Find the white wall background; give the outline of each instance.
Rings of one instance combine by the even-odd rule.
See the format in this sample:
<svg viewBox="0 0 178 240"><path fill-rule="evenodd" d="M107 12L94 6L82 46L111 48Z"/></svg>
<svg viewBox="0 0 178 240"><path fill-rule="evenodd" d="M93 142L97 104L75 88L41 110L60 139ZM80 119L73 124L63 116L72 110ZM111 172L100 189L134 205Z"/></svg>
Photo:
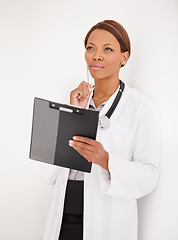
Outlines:
<svg viewBox="0 0 178 240"><path fill-rule="evenodd" d="M132 45L132 54L127 66L121 70L121 79L150 97L159 105L162 119L162 149L161 174L158 188L150 195L139 200L139 240L178 240L178 159L177 155L178 141L178 110L177 106L178 100L178 75L177 71L178 65L178 2L174 0L101 0L95 1L69 0L0 0L0 143L0 240L37 240L43 225L52 190L51 186L47 185L36 173L34 169L34 163L28 159L31 133L33 101L35 96L61 102L68 102L70 90L77 86L82 80L86 80L86 67L84 59L84 51L83 40L90 27L99 21L106 19L113 19L121 23L127 30L130 36Z"/></svg>

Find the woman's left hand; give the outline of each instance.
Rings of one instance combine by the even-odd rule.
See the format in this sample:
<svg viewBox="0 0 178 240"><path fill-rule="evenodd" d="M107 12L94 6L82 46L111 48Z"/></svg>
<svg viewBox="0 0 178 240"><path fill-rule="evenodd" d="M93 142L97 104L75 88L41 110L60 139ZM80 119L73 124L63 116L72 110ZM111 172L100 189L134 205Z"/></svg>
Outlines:
<svg viewBox="0 0 178 240"><path fill-rule="evenodd" d="M92 162L102 167L108 171L109 172L108 164L109 156L108 152L104 150L104 149L101 143L89 138L80 136L74 136L72 140L69 140L69 146L73 147L77 152L78 152L90 162Z"/></svg>

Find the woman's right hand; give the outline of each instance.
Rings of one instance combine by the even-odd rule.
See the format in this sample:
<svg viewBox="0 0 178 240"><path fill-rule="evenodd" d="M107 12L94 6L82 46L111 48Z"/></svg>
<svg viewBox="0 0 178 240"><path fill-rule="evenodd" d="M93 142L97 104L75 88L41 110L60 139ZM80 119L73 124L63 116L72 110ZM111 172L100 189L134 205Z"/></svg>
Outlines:
<svg viewBox="0 0 178 240"><path fill-rule="evenodd" d="M83 108L86 108L88 103L89 98L92 91L92 88L93 84L90 84L84 81L82 82L81 82L79 86L70 93L70 104Z"/></svg>

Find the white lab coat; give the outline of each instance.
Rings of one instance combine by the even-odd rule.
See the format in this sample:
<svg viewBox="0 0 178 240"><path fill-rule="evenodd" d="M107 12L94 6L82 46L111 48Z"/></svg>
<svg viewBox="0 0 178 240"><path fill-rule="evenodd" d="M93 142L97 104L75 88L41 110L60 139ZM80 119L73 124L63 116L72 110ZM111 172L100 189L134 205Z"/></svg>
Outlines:
<svg viewBox="0 0 178 240"><path fill-rule="evenodd" d="M110 174L98 165L92 164L92 173L85 173L84 180L84 240L137 240L137 199L149 193L156 187L159 176L160 144L160 125L159 114L156 106L148 99L136 90L129 87L126 85L122 97L110 120L111 126L107 129L98 128L97 137L97 141L101 142L105 149L109 154L109 166ZM48 215L42 238L44 240L58 240L62 217L66 185L68 179L69 169L41 163L41 169L49 183L54 185L53 195L50 203ZM110 98L100 112L100 116L106 113L110 107L116 95L117 90Z"/></svg>

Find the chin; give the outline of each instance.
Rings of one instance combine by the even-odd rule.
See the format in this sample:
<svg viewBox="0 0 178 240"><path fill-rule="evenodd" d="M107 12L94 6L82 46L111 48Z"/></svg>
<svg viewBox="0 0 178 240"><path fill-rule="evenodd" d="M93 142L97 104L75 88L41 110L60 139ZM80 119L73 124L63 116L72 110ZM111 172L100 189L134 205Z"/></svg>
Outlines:
<svg viewBox="0 0 178 240"><path fill-rule="evenodd" d="M90 73L92 77L96 80L102 80L108 78L109 76L104 75L106 74L102 74L98 72L94 73Z"/></svg>
<svg viewBox="0 0 178 240"><path fill-rule="evenodd" d="M100 81L109 80L110 78L110 76L93 76L94 80L96 81Z"/></svg>

